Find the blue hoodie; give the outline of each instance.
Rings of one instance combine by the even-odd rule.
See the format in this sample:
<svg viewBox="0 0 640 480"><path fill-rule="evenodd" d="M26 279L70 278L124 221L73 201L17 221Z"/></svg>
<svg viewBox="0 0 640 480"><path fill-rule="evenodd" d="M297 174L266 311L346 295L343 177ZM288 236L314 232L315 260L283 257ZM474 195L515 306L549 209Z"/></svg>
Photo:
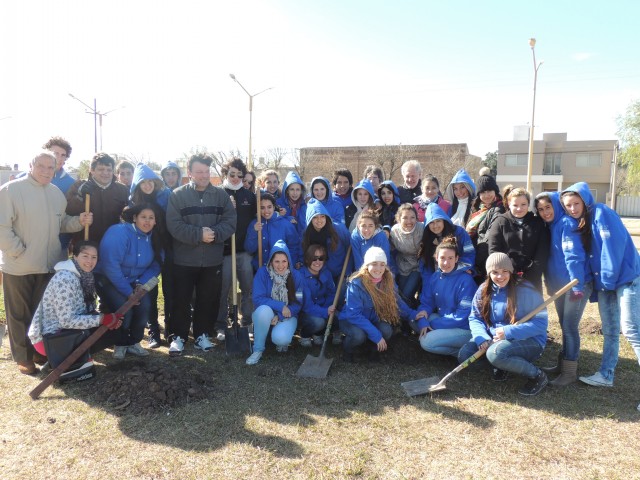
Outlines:
<svg viewBox="0 0 640 480"><path fill-rule="evenodd" d="M180 168L175 162L171 161L167 161L161 170L160 174L162 178L165 171L171 168L177 170L178 174L178 180L176 186L172 188L165 184L168 188L172 191L181 186L182 184L182 172ZM164 180L163 178L163 182L164 184Z"/></svg>
<svg viewBox="0 0 640 480"><path fill-rule="evenodd" d="M305 194L305 186L299 175L294 171L289 171L282 186L282 195L277 199L276 204L279 208L284 208L286 212L285 216L293 223L299 235L302 236L306 226L306 214L307 206L304 200ZM300 203L295 216L291 215L292 210L287 197L287 188L293 184L299 184L302 190L301 192Z"/></svg>
<svg viewBox="0 0 640 480"><path fill-rule="evenodd" d="M589 260L594 282L594 290L601 291L612 291L624 285L632 282L640 276L640 258L629 233L617 213L605 205L595 202L586 182L578 182L562 192L575 192L582 198L590 215L592 238L591 250Z"/></svg>
<svg viewBox="0 0 640 480"><path fill-rule="evenodd" d="M304 314L325 319L328 319L328 309L333 303L336 291L336 286L331 273L325 264L317 276L313 275L306 266L300 270L304 280L304 304L302 308Z"/></svg>
<svg viewBox="0 0 640 480"><path fill-rule="evenodd" d="M426 318L421 318L418 322L418 328L430 327L434 329L449 329L454 328L469 329L468 317L471 311L472 302L477 286L472 276L468 274L463 270L455 269L449 273L444 273L439 268L438 271L432 274L427 284L423 285L420 297L420 306L417 311L425 310L429 316L436 312L440 317L431 321Z"/></svg>
<svg viewBox="0 0 640 480"><path fill-rule="evenodd" d="M312 179L310 191L311 198L315 198L313 191L313 185L318 182L322 182L326 188L327 194L324 200L321 201L324 205L329 213L334 223L344 223L345 212L341 202L334 198L329 180L319 176Z"/></svg>
<svg viewBox="0 0 640 480"><path fill-rule="evenodd" d="M289 247L293 261L292 268L295 268L296 263L302 262L301 241L294 226L288 218L279 216L275 211L273 215L268 221L261 217L262 227L262 250L263 262L270 257L269 252L278 240L284 240ZM254 270L258 268L258 233L255 229L256 219L253 219L248 227L244 245L245 250L253 256L252 263Z"/></svg>
<svg viewBox="0 0 640 480"><path fill-rule="evenodd" d="M155 184L154 191L150 196L155 198L155 202L166 212L168 204L168 201L171 190L167 188L162 180L151 168L144 164L138 164L134 170L132 182L130 189L129 202L129 206L133 206L132 198L138 184L144 180L153 180Z"/></svg>
<svg viewBox="0 0 640 480"><path fill-rule="evenodd" d="M453 233L457 241L459 259L457 265L457 269L462 270L475 270L475 257L476 253L471 238L464 228L454 225L448 215L435 203L430 203L425 213L425 232L427 231L429 223L439 219L449 224L453 229ZM420 269L423 282L423 285L427 283L434 272L432 265L426 265L421 259L420 264Z"/></svg>
<svg viewBox="0 0 640 480"><path fill-rule="evenodd" d="M328 258L326 266L335 280L340 276L347 250L350 244L350 235L344 224L333 222L328 212L322 203L315 199L311 199L307 205L306 218L306 222L307 228L314 228L311 224L313 217L324 214L328 221L332 222L333 227L338 235L339 241L335 252L332 248L331 240L327 238L327 243L324 245L327 251ZM348 266L345 275L349 275L351 271Z"/></svg>
<svg viewBox="0 0 640 480"><path fill-rule="evenodd" d="M393 181L388 180L381 183L378 189L378 197L380 201L381 208L380 219L384 229L390 231L392 226L396 223L395 216L401 203L398 189ZM390 205L386 205L382 200L381 193L383 186L391 189L393 193L393 201Z"/></svg>
<svg viewBox="0 0 640 480"><path fill-rule="evenodd" d="M284 241L278 240L274 244L269 253L268 259L265 265L258 269L254 278L253 285L252 299L255 306L267 305L276 313L281 321L283 320L282 310L285 305L289 308L292 317L297 318L304 301L303 295L304 285L304 280L302 274L293 267L291 256L288 248ZM267 266L276 253L285 253L289 261L289 271L293 278L296 291L296 302L288 305L283 302L272 299L273 280L271 278Z"/></svg>
<svg viewBox="0 0 640 480"><path fill-rule="evenodd" d="M465 216L466 219L470 210L473 199L476 195L476 189L475 184L465 169L461 169L456 172L445 191L445 196L452 204L450 211L446 213L452 217L458 207L458 201L453 190L453 185L457 183L463 183L469 191L467 214Z"/></svg>
<svg viewBox="0 0 640 480"><path fill-rule="evenodd" d="M349 229L351 228L351 224L354 218L358 213L359 208L357 205L357 190L364 189L370 195L371 201L371 208L375 208L374 204L376 197L371 182L367 179L362 179L353 189L351 195L351 204L345 208L345 226Z"/></svg>
<svg viewBox="0 0 640 480"><path fill-rule="evenodd" d="M577 278L580 283L571 289L576 292L584 291L584 284L593 280L593 276L590 270L587 258L580 235L577 231L578 221L566 214L562 206L558 192L545 192L536 196L537 200L546 196L550 199L554 212L554 219L548 224L551 238L549 255L545 277L550 294L554 293L572 280Z"/></svg>
<svg viewBox="0 0 640 480"><path fill-rule="evenodd" d="M387 263L391 271L395 273L395 265L392 257L390 254L390 244L386 234L381 228L376 229L376 230L370 239L365 239L360 233L359 229L355 228L351 234L351 239L350 241L352 249L353 271L358 270L364 262L364 256L367 250L372 247L375 246L382 248L387 258Z"/></svg>

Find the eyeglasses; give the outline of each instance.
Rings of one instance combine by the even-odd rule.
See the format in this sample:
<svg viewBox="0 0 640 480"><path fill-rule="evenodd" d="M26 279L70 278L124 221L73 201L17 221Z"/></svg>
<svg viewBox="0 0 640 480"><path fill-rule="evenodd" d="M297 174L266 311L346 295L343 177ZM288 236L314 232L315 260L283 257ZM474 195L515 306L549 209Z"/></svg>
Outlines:
<svg viewBox="0 0 640 480"><path fill-rule="evenodd" d="M229 173L228 176L230 178L237 178L241 179L245 176L241 174L231 173Z"/></svg>
<svg viewBox="0 0 640 480"><path fill-rule="evenodd" d="M326 257L324 256L314 256L313 259L313 261L325 261L326 259Z"/></svg>

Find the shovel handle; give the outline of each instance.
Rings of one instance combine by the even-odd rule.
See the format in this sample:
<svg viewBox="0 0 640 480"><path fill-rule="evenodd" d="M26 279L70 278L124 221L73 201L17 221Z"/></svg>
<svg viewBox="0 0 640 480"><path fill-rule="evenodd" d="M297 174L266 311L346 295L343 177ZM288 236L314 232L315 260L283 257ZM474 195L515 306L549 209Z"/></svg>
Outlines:
<svg viewBox="0 0 640 480"><path fill-rule="evenodd" d="M90 195L86 193L85 200L85 213L89 213L90 211ZM87 241L89 240L89 226L87 223L84 227L84 240Z"/></svg>

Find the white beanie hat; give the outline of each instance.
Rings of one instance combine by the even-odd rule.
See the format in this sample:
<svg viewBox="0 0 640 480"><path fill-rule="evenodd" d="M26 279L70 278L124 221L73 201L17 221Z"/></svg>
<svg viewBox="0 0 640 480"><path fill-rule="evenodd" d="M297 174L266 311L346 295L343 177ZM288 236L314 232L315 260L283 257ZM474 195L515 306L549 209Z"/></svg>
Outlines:
<svg viewBox="0 0 640 480"><path fill-rule="evenodd" d="M369 264L377 261L387 263L387 258L384 250L379 247L374 247L369 248L366 252L364 258L364 265L369 265Z"/></svg>

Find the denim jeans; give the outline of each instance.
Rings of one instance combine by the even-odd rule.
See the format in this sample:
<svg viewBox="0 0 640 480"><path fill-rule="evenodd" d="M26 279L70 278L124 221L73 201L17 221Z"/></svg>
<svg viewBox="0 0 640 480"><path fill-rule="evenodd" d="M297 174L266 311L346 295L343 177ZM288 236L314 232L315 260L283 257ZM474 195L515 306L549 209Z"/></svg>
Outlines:
<svg viewBox="0 0 640 480"><path fill-rule="evenodd" d="M420 272L415 271L406 276L402 275L396 275L396 281L398 285L399 292L402 297L411 307L415 307L417 303L416 294L418 291L421 279Z"/></svg>
<svg viewBox="0 0 640 480"><path fill-rule="evenodd" d="M584 297L580 300L575 302L570 300L569 294L562 296L555 301L556 310L558 314L560 324L562 331L562 347L563 357L565 360L578 361L580 350L580 345L579 324L583 313L592 291L592 283L590 282L584 285Z"/></svg>
<svg viewBox="0 0 640 480"><path fill-rule="evenodd" d="M244 325L249 325L253 310L252 291L254 273L251 263L252 256L245 252L236 253L236 263L237 279L242 293L240 311L242 314ZM227 326L228 310L229 306L232 302L231 291L232 277L232 259L231 255L226 255L223 260L222 273L222 287L220 293L220 302L216 325L216 329L225 329Z"/></svg>
<svg viewBox="0 0 640 480"><path fill-rule="evenodd" d="M343 344L344 351L352 354L355 348L365 343L368 338L364 330L347 322L340 322L340 330L344 333L345 337ZM383 338L387 341L390 339L393 333L393 327L387 323L378 321L372 324L381 332Z"/></svg>
<svg viewBox="0 0 640 480"><path fill-rule="evenodd" d="M252 317L254 328L254 343L253 352L264 352L266 341L270 328L271 330L271 339L274 344L278 346L287 346L290 344L297 327L297 318L293 317L287 318L282 321L278 322L275 326L271 327L271 321L276 314L271 308L266 305L261 305L253 312Z"/></svg>
<svg viewBox="0 0 640 480"><path fill-rule="evenodd" d="M470 330L457 328L452 328L448 329L444 328L429 331L426 335L419 339L420 345L424 351L436 354L454 356L456 358L461 347L471 340L471 334ZM431 317L438 314L432 314Z"/></svg>
<svg viewBox="0 0 640 480"><path fill-rule="evenodd" d="M301 331L300 336L303 338L308 338L314 335L319 335L324 333L324 329L326 328L327 320L326 318L310 315L304 313L300 313L300 317Z"/></svg>
<svg viewBox="0 0 640 480"><path fill-rule="evenodd" d="M487 349L486 358L490 364L496 368L530 378L535 377L540 371L536 366L531 363L537 359L542 355L543 348L532 338L521 340L504 340L494 343ZM460 364L479 350L474 341L470 341L461 348L458 354L458 360ZM482 358L470 366L477 368L486 363Z"/></svg>
<svg viewBox="0 0 640 480"><path fill-rule="evenodd" d="M640 292L640 276L632 282L624 285L613 291L598 291L598 304L602 325L602 330L604 338L602 359L600 369L600 373L609 380L613 380L615 368L617 364L619 351L619 336L621 327L624 334L632 346L636 355L640 361L640 303L638 299Z"/></svg>
<svg viewBox="0 0 640 480"><path fill-rule="evenodd" d="M114 336L114 342L116 346L126 346L133 345L141 341L144 335L144 330L148 322L151 309L151 300L148 294L141 298L139 304L132 307L125 315L121 327L116 331L120 334ZM119 292L106 276L99 274L95 274L95 281L96 291L102 302L106 305L110 312L114 312L129 299Z"/></svg>

